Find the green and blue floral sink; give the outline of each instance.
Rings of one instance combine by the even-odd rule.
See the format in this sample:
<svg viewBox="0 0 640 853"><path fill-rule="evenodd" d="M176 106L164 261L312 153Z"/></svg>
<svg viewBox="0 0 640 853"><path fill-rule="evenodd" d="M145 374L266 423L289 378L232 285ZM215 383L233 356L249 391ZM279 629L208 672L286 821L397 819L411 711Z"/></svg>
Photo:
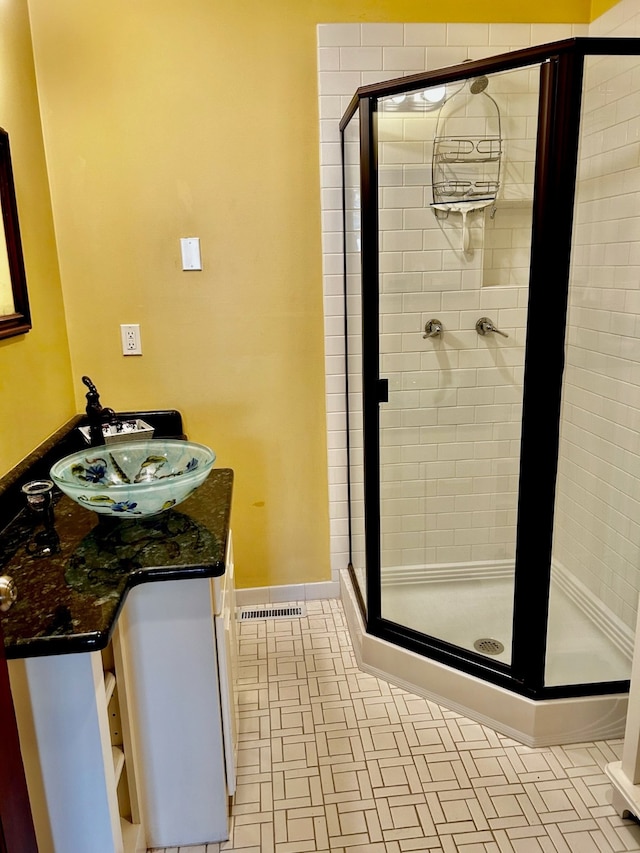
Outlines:
<svg viewBox="0 0 640 853"><path fill-rule="evenodd" d="M156 439L152 440L126 442L115 445L92 447L65 457L53 465L50 472L52 479L65 494L82 506L102 515L117 517L137 517L154 515L172 508L186 499L205 481L215 462L215 453L204 445L176 439Z"/></svg>

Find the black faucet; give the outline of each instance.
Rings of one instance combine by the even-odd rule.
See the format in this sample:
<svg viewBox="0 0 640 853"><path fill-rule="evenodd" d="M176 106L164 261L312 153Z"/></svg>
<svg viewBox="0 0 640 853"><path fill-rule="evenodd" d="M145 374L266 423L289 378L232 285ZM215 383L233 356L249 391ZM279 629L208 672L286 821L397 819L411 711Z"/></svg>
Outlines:
<svg viewBox="0 0 640 853"><path fill-rule="evenodd" d="M87 376L83 376L82 381L89 389L86 395L87 402L86 411L89 424L90 440L91 446L96 446L104 444L103 424L113 424L117 423L117 417L114 409L103 407L100 403L100 396L92 380Z"/></svg>

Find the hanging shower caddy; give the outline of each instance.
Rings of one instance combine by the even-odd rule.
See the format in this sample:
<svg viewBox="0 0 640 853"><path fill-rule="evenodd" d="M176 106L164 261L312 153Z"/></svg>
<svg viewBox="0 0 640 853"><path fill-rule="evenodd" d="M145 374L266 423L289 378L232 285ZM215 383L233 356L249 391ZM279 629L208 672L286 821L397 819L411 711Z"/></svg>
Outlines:
<svg viewBox="0 0 640 853"><path fill-rule="evenodd" d="M460 214L462 218L462 251L468 253L470 246L470 237L467 222L468 214L494 205L500 186L503 145L500 113L497 103L485 90L488 84L488 78L483 76L468 81L444 102L439 112L434 140L432 163L432 182L433 202L431 206L437 218L447 219L450 213ZM469 129L482 130L475 134L461 134L456 131L461 124L466 124Z"/></svg>

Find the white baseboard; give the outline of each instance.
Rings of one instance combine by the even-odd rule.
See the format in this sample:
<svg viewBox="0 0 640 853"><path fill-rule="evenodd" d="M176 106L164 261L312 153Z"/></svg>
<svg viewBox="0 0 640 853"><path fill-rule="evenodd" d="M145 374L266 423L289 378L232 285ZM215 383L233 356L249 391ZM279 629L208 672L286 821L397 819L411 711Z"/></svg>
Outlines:
<svg viewBox="0 0 640 853"><path fill-rule="evenodd" d="M621 653L631 660L633 656L635 634L633 629L628 626L604 604L602 600L588 589L586 585L560 563L554 563L552 570L552 579L567 596L598 628Z"/></svg>
<svg viewBox="0 0 640 853"><path fill-rule="evenodd" d="M496 560L494 561L477 561L462 563L440 563L393 567L386 567L381 570L381 582L382 586L415 584L420 583L445 582L459 582L473 580L506 579L514 577L514 560Z"/></svg>
<svg viewBox="0 0 640 853"><path fill-rule="evenodd" d="M339 581L322 582L249 588L236 590L236 606L247 606L259 604L265 604L300 601L307 601L336 598L340 598L340 585Z"/></svg>

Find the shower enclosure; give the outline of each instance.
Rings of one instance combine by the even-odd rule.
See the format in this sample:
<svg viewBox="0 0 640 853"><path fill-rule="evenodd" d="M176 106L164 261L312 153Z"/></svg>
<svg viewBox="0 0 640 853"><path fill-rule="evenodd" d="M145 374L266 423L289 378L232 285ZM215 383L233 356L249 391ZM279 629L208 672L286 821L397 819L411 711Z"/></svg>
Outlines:
<svg viewBox="0 0 640 853"><path fill-rule="evenodd" d="M533 701L627 692L640 581L640 113L640 40L577 38L359 88L341 121L343 176L350 574L368 634Z"/></svg>

